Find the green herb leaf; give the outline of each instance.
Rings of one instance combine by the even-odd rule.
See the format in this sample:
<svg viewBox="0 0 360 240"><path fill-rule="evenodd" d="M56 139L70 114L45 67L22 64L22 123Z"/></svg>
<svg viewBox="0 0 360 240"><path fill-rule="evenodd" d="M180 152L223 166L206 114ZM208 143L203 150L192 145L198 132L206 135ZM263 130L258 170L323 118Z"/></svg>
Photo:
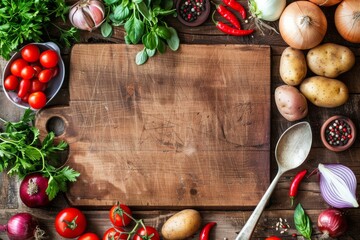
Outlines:
<svg viewBox="0 0 360 240"><path fill-rule="evenodd" d="M140 41L144 33L144 23L137 18L135 17L133 17L126 22L124 27L128 35L129 39L132 42L130 43L136 44Z"/></svg>
<svg viewBox="0 0 360 240"><path fill-rule="evenodd" d="M147 53L145 49L142 50L137 53L135 61L137 65L141 65L145 63L148 59L148 57Z"/></svg>
<svg viewBox="0 0 360 240"><path fill-rule="evenodd" d="M115 8L113 15L114 19L119 22L123 21L129 16L130 12L129 8L127 6L119 5Z"/></svg>
<svg viewBox="0 0 360 240"><path fill-rule="evenodd" d="M180 41L176 31L174 28L170 27L168 28L171 33L171 35L170 39L167 40L167 43L170 49L174 51L177 51L180 45Z"/></svg>
<svg viewBox="0 0 360 240"><path fill-rule="evenodd" d="M155 32L152 31L143 36L142 41L146 49L150 49L151 50L156 49L159 41L158 37L155 33Z"/></svg>
<svg viewBox="0 0 360 240"><path fill-rule="evenodd" d="M301 205L299 203L295 209L294 216L294 220L295 226L298 232L302 234L306 239L311 239L312 230L310 218L307 216L304 210Z"/></svg>
<svg viewBox="0 0 360 240"><path fill-rule="evenodd" d="M170 40L171 36L172 36L172 32L167 27L163 26L158 26L155 30L156 34L160 37L166 40Z"/></svg>
<svg viewBox="0 0 360 240"><path fill-rule="evenodd" d="M153 57L155 55L156 51L156 49L153 49L149 50L151 49L146 49L146 54L147 52L148 57Z"/></svg>
<svg viewBox="0 0 360 240"><path fill-rule="evenodd" d="M120 0L104 0L104 3L108 5L114 4L118 2Z"/></svg>
<svg viewBox="0 0 360 240"><path fill-rule="evenodd" d="M102 36L106 37L110 37L111 36L113 31L112 27L108 22L104 22L101 26L101 30Z"/></svg>
<svg viewBox="0 0 360 240"><path fill-rule="evenodd" d="M166 44L160 39L159 39L157 47L157 50L162 54L166 52Z"/></svg>
<svg viewBox="0 0 360 240"><path fill-rule="evenodd" d="M148 8L144 2L142 2L138 4L137 5L139 11L144 17L145 18L149 21L153 20L152 19L152 16L149 9Z"/></svg>

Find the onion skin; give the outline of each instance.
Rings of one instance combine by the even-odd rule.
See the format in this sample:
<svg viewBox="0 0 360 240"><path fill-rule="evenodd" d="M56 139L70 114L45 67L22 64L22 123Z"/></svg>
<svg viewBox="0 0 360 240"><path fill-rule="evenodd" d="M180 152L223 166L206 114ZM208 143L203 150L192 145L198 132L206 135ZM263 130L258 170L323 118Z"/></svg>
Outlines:
<svg viewBox="0 0 360 240"><path fill-rule="evenodd" d="M23 180L20 185L20 192L19 194L22 201L26 206L32 208L39 207L43 207L48 205L50 201L48 195L46 194L46 190L48 186L48 179L41 174L39 173L34 173L26 176Z"/></svg>
<svg viewBox="0 0 360 240"><path fill-rule="evenodd" d="M346 232L348 226L344 213L337 209L327 209L320 213L318 217L317 225L319 229L323 234L323 236L319 239L324 239L329 237L334 238L338 237L342 235Z"/></svg>
<svg viewBox="0 0 360 240"><path fill-rule="evenodd" d="M344 0L337 6L334 17L335 25L337 30L342 37L346 40L352 43L360 43L360 0Z"/></svg>
<svg viewBox="0 0 360 240"><path fill-rule="evenodd" d="M284 10L280 18L279 23L279 30L282 37L285 42L290 46L296 49L304 50L313 48L321 43L326 33L327 29L327 20L325 15L319 7L315 4L308 1L297 1L288 5Z"/></svg>
<svg viewBox="0 0 360 240"><path fill-rule="evenodd" d="M324 6L326 7L335 5L341 2L343 0L309 0L309 1L314 3L320 6Z"/></svg>
<svg viewBox="0 0 360 240"><path fill-rule="evenodd" d="M10 240L29 240L34 239L35 236L37 231L37 225L38 225L36 220L31 214L27 213L20 213L13 215L5 226L1 226L0 229L2 231L6 231L8 236Z"/></svg>

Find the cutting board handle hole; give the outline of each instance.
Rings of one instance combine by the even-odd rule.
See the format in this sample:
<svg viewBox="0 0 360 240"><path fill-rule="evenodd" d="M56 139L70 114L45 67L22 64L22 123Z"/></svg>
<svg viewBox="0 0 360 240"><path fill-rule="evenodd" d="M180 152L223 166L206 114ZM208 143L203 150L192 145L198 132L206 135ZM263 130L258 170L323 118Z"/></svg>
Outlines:
<svg viewBox="0 0 360 240"><path fill-rule="evenodd" d="M50 118L49 119L46 124L46 130L49 132L54 132L55 136L57 137L63 134L65 130L65 124L64 120L61 117L55 116Z"/></svg>

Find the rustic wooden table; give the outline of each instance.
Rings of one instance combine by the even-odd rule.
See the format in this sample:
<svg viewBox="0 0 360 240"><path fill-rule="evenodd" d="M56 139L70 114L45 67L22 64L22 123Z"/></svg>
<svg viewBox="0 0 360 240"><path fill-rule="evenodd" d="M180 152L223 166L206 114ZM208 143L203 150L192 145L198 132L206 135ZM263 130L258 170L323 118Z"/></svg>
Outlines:
<svg viewBox="0 0 360 240"><path fill-rule="evenodd" d="M335 7L323 8L328 20L328 30L323 42L330 42L345 45L351 48L356 55L356 64L353 69L337 78L346 83L350 91L350 99L346 104L340 107L329 109L316 107L309 103L309 114L304 120L310 122L313 132L313 143L311 151L306 162L299 168L288 172L282 176L271 198L268 206L260 219L253 235L253 239L263 239L272 235L282 236L283 239L303 239L299 236L293 236L296 232L293 219L294 209L289 206L288 189L294 175L301 169L313 170L320 163L341 163L351 168L360 180L360 144L358 139L349 150L339 153L335 153L328 150L321 144L319 130L323 122L332 115L341 114L350 117L354 122L357 128L360 129L360 113L359 109L360 95L360 86L358 82L360 74L360 49L358 44L352 44L344 40L338 35L333 20ZM242 44L271 45L271 89L272 95L276 87L282 84L279 74L280 55L287 45L278 34L268 33L264 36L260 35L258 31L250 37L233 37L225 35L218 31L210 19L200 27L189 28L184 26L175 19L169 19L169 23L177 29L181 43L196 44ZM5 224L8 218L16 212L30 212L39 218L49 234L49 239L62 239L56 234L53 226L55 217L58 211L68 205L64 197L60 196L55 199L49 207L42 209L29 209L22 204L18 196L18 189L19 183L17 179L2 173L0 177L0 224ZM211 234L210 239L234 239L252 213L251 209L245 211L235 210L212 210L200 209L204 223L211 221L217 222L217 226ZM312 239L318 239L321 234L316 226L317 217L320 212L328 207L320 195L318 182L316 176L305 180L300 187L296 202L300 202L311 219L313 228ZM286 121L279 113L272 97L271 110L271 179L275 176L277 169L274 154L275 145L281 133L294 123ZM101 236L110 226L107 209L85 209L84 211L88 219L89 225L88 229L95 232ZM163 222L176 211L169 209L164 210L154 209L143 210L139 209L134 209L135 216L144 219L145 223L153 226L160 230ZM111 38L105 40L98 30L91 32L82 32L81 42L88 43L100 42L119 43L124 43L124 31L123 27L118 27ZM349 229L346 234L338 239L360 239L360 209L347 209L346 213L349 224ZM0 101L1 117L8 120L19 120L23 110L16 107L9 102L3 92L0 92ZM53 105L60 104L68 100L67 82L65 82L64 87L53 102ZM286 232L282 233L274 227L280 218L286 220L290 227ZM243 23L245 28L254 27L251 19L248 24ZM6 61L0 60L0 72L4 68ZM64 51L64 58L68 63L68 52ZM0 238L7 239L6 235L1 233ZM246 6L246 0L240 1ZM155 57L149 61L157 61ZM198 239L197 235L190 239ZM294 0L287 0L288 4ZM277 21L273 24L277 28ZM224 196L225 199L232 196Z"/></svg>

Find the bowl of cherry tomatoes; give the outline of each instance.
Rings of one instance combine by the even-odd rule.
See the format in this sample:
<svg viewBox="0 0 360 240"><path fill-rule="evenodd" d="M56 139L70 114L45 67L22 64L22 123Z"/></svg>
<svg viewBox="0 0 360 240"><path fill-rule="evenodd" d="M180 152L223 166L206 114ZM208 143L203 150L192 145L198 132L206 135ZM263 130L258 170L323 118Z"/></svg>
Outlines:
<svg viewBox="0 0 360 240"><path fill-rule="evenodd" d="M45 43L31 43L26 45L13 55L6 65L3 72L2 85L7 98L13 103L19 107L26 108L30 108L34 110L38 110L44 107L53 99L60 89L63 83L65 74L65 68L64 63L60 55L60 48L54 43L49 42Z"/></svg>

